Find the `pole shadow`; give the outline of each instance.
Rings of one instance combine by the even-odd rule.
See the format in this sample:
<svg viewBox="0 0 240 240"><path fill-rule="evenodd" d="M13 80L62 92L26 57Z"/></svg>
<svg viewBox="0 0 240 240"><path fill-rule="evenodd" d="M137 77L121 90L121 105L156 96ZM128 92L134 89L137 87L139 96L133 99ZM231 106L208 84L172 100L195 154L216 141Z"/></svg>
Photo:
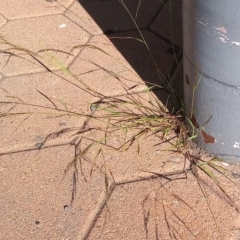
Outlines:
<svg viewBox="0 0 240 240"><path fill-rule="evenodd" d="M181 62L182 56L182 9L180 0L150 0L123 0L125 6L116 0L78 0L79 4L87 11L90 16L128 62L140 77L149 87L153 84L163 86L163 78L168 81L169 86L173 88L179 99L182 99L182 66ZM167 104L167 108L171 112L179 107L172 96L169 89L156 88L152 90L163 104ZM145 39L148 47L136 39L142 39L140 34L134 22L135 19L137 25ZM161 71L157 72L157 67Z"/></svg>

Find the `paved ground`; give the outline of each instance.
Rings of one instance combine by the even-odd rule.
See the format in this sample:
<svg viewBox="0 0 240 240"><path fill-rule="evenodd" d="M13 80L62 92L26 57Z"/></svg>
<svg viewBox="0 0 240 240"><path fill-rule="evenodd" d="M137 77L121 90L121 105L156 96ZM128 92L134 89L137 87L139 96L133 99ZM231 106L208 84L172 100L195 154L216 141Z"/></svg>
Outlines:
<svg viewBox="0 0 240 240"><path fill-rule="evenodd" d="M113 133L111 138L106 137L102 129L107 123L102 121L90 120L85 115L92 116L98 112L97 105L92 105L103 96L117 96L122 100L127 92L140 92L152 83L160 83L156 70L156 64L161 70L163 75L171 74L173 81L181 84L181 74L177 72L172 46L177 54L182 47L181 26L181 0L170 1L148 0L125 0L126 5L139 27L157 64L152 63L151 57L141 41L136 27L123 6L116 0L42 0L34 1L1 0L0 5L0 137L0 239L45 239L57 240L104 239L230 239L235 240L240 239L240 217L228 198L204 173L199 172L199 182L191 172L181 173L184 166L184 156L176 152L172 144L174 140L163 142L158 135L145 134L126 151L117 151L110 147L118 147L125 136L122 129ZM231 198L240 206L240 189L221 174L214 173ZM147 93L138 93L135 99L147 105L152 97ZM171 100L163 90L155 93L163 104L171 104ZM239 183L239 168L218 164L234 172L233 182ZM73 166L65 171L76 154L83 157L77 164L78 173ZM170 133L168 139L175 138L174 133ZM93 138L97 142L89 148ZM165 174L169 177L163 177L154 173ZM26 113L12 116L12 113Z"/></svg>

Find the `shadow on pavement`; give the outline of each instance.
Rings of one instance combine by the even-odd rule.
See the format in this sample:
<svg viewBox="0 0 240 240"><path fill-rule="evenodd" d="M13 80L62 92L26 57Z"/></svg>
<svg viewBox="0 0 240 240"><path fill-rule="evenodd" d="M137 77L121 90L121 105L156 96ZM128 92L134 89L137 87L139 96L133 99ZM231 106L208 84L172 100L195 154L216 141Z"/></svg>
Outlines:
<svg viewBox="0 0 240 240"><path fill-rule="evenodd" d="M170 82L176 88L179 95L182 93L182 68L181 61L182 31L181 4L181 0L167 0L163 1L157 0L124 0L125 8L118 0L78 0L79 4L83 7L102 30L105 35L107 36L136 72L150 87L152 82L153 84L162 85L162 82L157 73L156 66L161 70L161 72ZM168 108L172 109L175 104L169 98L169 92L165 90L155 90L154 92L164 105L168 101ZM147 43L150 51L155 61L155 65L146 46L141 42L137 40L142 38L129 14L130 13L135 20ZM176 64L176 57L179 62Z"/></svg>

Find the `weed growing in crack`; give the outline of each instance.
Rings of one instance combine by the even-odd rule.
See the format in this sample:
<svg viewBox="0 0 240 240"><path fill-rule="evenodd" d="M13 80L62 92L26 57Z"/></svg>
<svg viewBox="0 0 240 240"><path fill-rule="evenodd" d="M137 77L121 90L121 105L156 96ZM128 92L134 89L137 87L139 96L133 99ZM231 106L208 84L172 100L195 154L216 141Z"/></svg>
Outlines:
<svg viewBox="0 0 240 240"><path fill-rule="evenodd" d="M130 87L122 79L121 72L112 72L93 62L89 63L106 72L120 83L123 90L122 94L105 95L73 73L66 67L47 49L40 51L36 53L11 43L2 36L0 38L0 44L5 46L5 50L0 52L8 56L7 65L11 57L23 58L27 55L32 58L31 62L40 66L47 71L73 86L81 92L85 92L93 98L94 102L83 102L84 106L89 109L83 113L71 107L71 104L60 99L54 99L38 88L35 92L45 99L48 105L27 102L19 97L11 94L7 89L1 88L5 96L0 102L4 110L0 112L0 119L22 116L26 116L22 121L27 121L29 116L36 115L46 115L53 118L65 116L83 118L83 124L78 128L65 128L47 135L38 148L43 148L48 141L66 134L72 133L72 139L70 144L74 146L74 158L67 164L64 174L68 174L72 170L73 181L72 202L76 196L77 186L80 177L85 181L90 180L96 167L104 176L105 186L105 197L103 205L108 203L114 188L128 183L156 178L160 178L170 182L175 175L180 176L192 173L195 177L203 197L207 201L208 208L221 237L221 231L214 214L209 203L200 172L212 180L226 198L228 202L237 209L234 199L228 193L218 179L217 175L221 175L229 181L235 184L229 172L216 163L220 160L214 157L206 160L199 155L199 150L194 152L191 148L191 141L196 137L192 111L189 119L184 116L184 107L182 101L170 83L170 79L173 74L173 69L167 76L163 75L156 63L148 45L136 22L137 12L135 18L130 14L123 0L119 0L132 19L141 37L138 41L142 42L146 47L156 67L157 72L162 84L158 85L154 84L150 87L140 86L139 82ZM181 172L162 173L146 171L149 176L137 177L133 180L115 181L113 172L107 166L105 159L105 152L111 150L124 152L135 146L139 155L141 152L141 145L139 140L152 135L157 136L160 142L168 141L172 147L169 151L177 151L185 157L185 165ZM168 111L166 107L152 94L154 89L166 89L178 105L174 113ZM196 238L193 232L175 212L163 204L163 210L170 237L174 239L179 239L174 228L167 215L168 210L185 226L192 236ZM112 58L115 58L102 48L91 44L76 45L72 50L79 49L83 50L90 49ZM51 69L40 55L39 52L45 52L56 66L65 76ZM147 236L148 213L144 209L144 225ZM192 207L183 199L176 194L173 196L192 209ZM179 66L179 55L175 53L173 45L173 49L177 69ZM185 126L185 121L189 122L194 131L189 131ZM84 164L87 162L90 166L90 172L86 172ZM27 111L18 111L18 106L25 106ZM104 159L104 165L98 165L98 158ZM160 188L167 192L166 188L162 184ZM168 136L173 136L174 141L169 140ZM51 52L58 51L51 48ZM193 96L197 86L193 90ZM139 2L138 9L141 7Z"/></svg>

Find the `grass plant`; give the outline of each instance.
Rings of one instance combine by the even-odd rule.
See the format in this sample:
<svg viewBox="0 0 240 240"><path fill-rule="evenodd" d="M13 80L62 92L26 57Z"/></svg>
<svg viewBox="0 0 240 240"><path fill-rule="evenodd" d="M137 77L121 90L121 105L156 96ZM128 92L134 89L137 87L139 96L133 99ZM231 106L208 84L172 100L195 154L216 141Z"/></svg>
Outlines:
<svg viewBox="0 0 240 240"><path fill-rule="evenodd" d="M32 59L32 63L39 65L51 74L60 76L62 80L76 87L80 91L84 91L88 94L94 97L96 101L88 103L84 102L89 110L87 114L79 111L73 110L69 104L63 100L57 101L38 89L37 91L48 103L48 105L26 102L20 98L13 95L5 89L1 88L5 95L4 99L0 101L0 105L2 109L0 113L0 119L11 118L16 122L19 116L25 116L24 121L27 121L28 117L34 115L46 115L54 118L62 116L80 117L84 119L84 123L74 134L75 157L67 164L64 174L68 174L72 169L73 179L72 201L76 195L76 186L80 174L86 182L89 176L91 177L92 171L85 173L82 166L84 161L88 161L87 154L94 149L94 157L91 159L92 169L97 166L97 159L104 156L106 149L118 151L126 151L133 146L137 146L137 152L141 155L141 146L138 140L147 135L159 135L159 141L169 141L168 136L172 134L175 136L174 145L171 141L172 148L168 151L174 151L178 152L184 156L186 160L185 166L182 172L187 174L191 173L195 176L203 197L207 202L210 213L219 232L219 236L223 238L220 228L208 201L208 197L205 190L204 184L201 180L202 173L211 179L227 199L229 203L238 209L234 200L228 193L218 179L218 175L225 176L223 177L235 184L231 174L228 170L218 164L220 160L215 157L206 160L201 158L199 151L195 152L191 150L192 142L196 136L191 119L184 117L184 106L183 101L173 88L170 82L170 76L164 76L158 67L147 43L142 33L137 24L136 20L141 3L140 0L135 16L131 15L123 0L118 0L128 13L136 27L141 37L138 41L142 42L148 51L156 68L161 84L142 88L136 91L122 83L124 93L110 96L104 94L95 89L73 73L52 54L49 49L44 49L39 52L33 52L27 49L9 42L4 36L0 36L0 45L5 48L0 52L8 56L7 64L12 57L25 58L28 54ZM166 107L154 96L153 90L157 88L165 88L177 104L178 102L177 111L173 113L168 111ZM105 164L101 170L104 174L105 178L106 192L106 203L109 201L112 190L116 185L109 183L115 178ZM46 52L54 63L67 77L65 78L56 71L52 70L46 63L39 53ZM44 140L40 148L50 139L55 138L74 130L70 128L65 128L58 132L50 133ZM91 49L113 58L110 54L103 49L90 44L86 44L73 47L73 48ZM100 133L101 137L97 138L92 138L85 134L89 132L95 132ZM117 137L121 133L122 137L117 144L111 144L111 139ZM25 106L29 110L23 111L18 111L17 105ZM178 71L179 65L179 56L174 52L177 65L176 71ZM186 127L185 123L187 120L193 128L190 132ZM111 73L111 77L118 79L120 75L119 73ZM171 232L172 240L178 238ZM196 90L197 85L193 90L193 96ZM60 51L51 49L51 52ZM164 176L159 173L160 178ZM152 173L157 176L158 173Z"/></svg>

